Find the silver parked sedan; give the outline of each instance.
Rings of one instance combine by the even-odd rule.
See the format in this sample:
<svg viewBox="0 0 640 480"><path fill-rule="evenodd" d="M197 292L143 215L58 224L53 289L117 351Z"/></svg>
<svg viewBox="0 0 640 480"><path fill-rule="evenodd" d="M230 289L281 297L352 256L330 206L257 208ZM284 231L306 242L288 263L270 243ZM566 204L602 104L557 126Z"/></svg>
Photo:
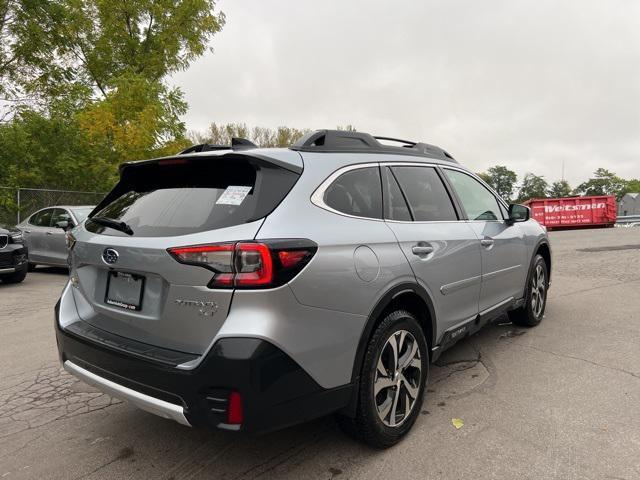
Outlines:
<svg viewBox="0 0 640 480"><path fill-rule="evenodd" d="M78 225L85 220L89 213L93 210L94 206L55 206L42 209L34 213L26 220L16 226L23 234L24 241L28 248L29 256L29 266L32 270L37 264L53 266L67 266L67 252L65 236L65 231Z"/></svg>

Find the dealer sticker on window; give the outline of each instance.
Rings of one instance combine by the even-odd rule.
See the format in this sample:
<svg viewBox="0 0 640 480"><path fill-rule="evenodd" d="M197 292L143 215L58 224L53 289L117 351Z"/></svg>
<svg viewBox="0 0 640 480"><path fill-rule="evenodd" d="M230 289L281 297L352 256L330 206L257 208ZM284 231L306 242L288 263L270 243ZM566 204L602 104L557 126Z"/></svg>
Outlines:
<svg viewBox="0 0 640 480"><path fill-rule="evenodd" d="M226 189L221 196L217 199L216 204L227 205L241 205L244 200L251 190L253 188L250 186L239 186L229 185Z"/></svg>

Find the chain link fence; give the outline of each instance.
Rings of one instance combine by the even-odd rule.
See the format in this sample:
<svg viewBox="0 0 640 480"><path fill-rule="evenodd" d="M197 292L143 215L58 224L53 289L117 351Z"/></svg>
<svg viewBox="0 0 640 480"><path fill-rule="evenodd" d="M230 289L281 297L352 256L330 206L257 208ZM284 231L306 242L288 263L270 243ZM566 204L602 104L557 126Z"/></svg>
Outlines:
<svg viewBox="0 0 640 480"><path fill-rule="evenodd" d="M43 208L56 205L95 205L104 197L105 193L59 190L4 187L0 187L0 227L12 227L24 220L34 212Z"/></svg>

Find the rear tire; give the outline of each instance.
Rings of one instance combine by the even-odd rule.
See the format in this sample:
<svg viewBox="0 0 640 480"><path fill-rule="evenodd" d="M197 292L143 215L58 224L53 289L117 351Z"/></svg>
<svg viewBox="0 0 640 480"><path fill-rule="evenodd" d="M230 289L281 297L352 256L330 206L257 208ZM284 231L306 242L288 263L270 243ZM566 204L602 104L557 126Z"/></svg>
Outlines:
<svg viewBox="0 0 640 480"><path fill-rule="evenodd" d="M27 267L17 271L13 273L1 276L0 275L0 280L4 283L20 283L26 278L27 274Z"/></svg>
<svg viewBox="0 0 640 480"><path fill-rule="evenodd" d="M415 422L422 405L425 387L428 378L429 360L428 348L424 333L416 318L410 313L404 310L397 310L388 314L376 328L372 336L365 353L358 389L358 401L355 418L339 416L338 423L348 434L376 448L388 448L400 441L408 432Z"/></svg>
<svg viewBox="0 0 640 480"><path fill-rule="evenodd" d="M530 276L527 281L525 300L525 305L508 313L509 318L513 324L525 327L532 327L538 325L543 318L546 307L547 294L548 288L548 269L545 260L541 255L537 254L534 259Z"/></svg>

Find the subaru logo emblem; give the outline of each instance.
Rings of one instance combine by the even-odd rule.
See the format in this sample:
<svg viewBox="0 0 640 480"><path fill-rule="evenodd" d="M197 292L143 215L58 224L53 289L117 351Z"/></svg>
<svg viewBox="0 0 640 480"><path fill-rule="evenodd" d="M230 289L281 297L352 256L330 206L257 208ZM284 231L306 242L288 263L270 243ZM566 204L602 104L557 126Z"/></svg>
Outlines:
<svg viewBox="0 0 640 480"><path fill-rule="evenodd" d="M114 249L112 248L109 248L105 249L102 255L102 259L105 263L110 265L115 264L118 260L119 256L118 252Z"/></svg>

